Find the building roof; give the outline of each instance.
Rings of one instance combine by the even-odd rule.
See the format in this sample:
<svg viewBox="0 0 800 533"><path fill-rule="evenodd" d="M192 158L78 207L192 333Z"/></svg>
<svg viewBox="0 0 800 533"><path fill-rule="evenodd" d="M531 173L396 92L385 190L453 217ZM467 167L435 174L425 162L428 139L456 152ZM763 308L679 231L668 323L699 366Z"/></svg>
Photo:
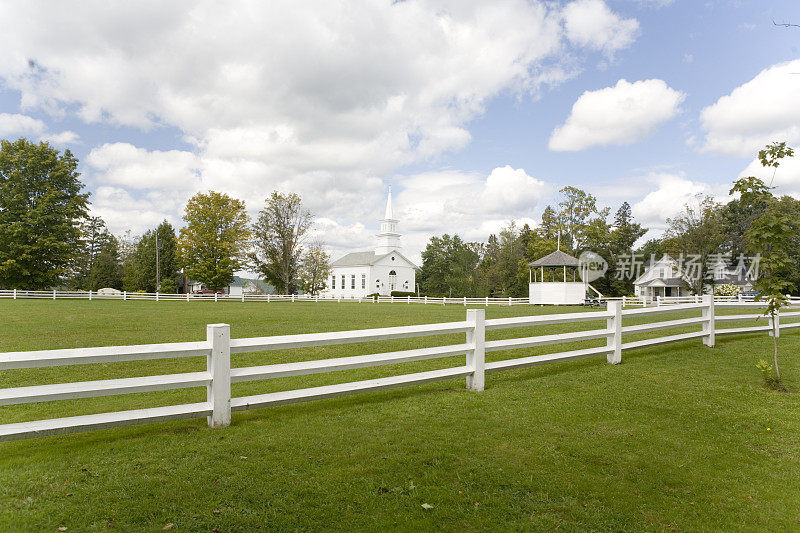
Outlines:
<svg viewBox="0 0 800 533"><path fill-rule="evenodd" d="M636 284L643 287L654 286L679 287L684 285L684 280L679 277L674 277L670 278L655 278L645 282Z"/></svg>
<svg viewBox="0 0 800 533"><path fill-rule="evenodd" d="M349 253L335 261L331 263L331 267L356 266L368 266L373 264L377 259L374 251L368 251L366 252L359 252Z"/></svg>
<svg viewBox="0 0 800 533"><path fill-rule="evenodd" d="M576 267L581 265L580 260L565 253L559 250L557 250L535 261L531 262L528 266L535 267L546 267L565 266Z"/></svg>
<svg viewBox="0 0 800 533"><path fill-rule="evenodd" d="M753 285L753 280L749 277L745 276L741 276L737 274L733 273L729 273L719 277L714 277L714 285L723 284L730 284L738 286L742 286Z"/></svg>
<svg viewBox="0 0 800 533"><path fill-rule="evenodd" d="M239 276L234 276L234 279L229 286L233 287L237 286L241 287L245 287L249 283L256 287L260 290L265 293L270 293L274 292L275 288L272 284L260 279L247 278L243 278Z"/></svg>
<svg viewBox="0 0 800 533"><path fill-rule="evenodd" d="M406 257L398 250L393 250L386 254L377 254L373 251L359 252L350 253L331 263L331 267L371 266L387 256L394 255L401 257L406 261L414 268L418 268L415 264Z"/></svg>

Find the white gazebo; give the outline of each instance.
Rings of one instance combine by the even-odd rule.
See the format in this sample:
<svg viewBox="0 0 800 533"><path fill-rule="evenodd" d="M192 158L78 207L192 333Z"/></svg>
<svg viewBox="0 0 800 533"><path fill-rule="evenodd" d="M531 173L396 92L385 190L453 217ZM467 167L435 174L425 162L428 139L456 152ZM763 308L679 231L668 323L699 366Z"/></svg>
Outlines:
<svg viewBox="0 0 800 533"><path fill-rule="evenodd" d="M557 250L529 264L529 298L531 304L548 304L559 305L580 304L584 303L588 288L588 283L582 270L584 266L580 260L561 251Z"/></svg>

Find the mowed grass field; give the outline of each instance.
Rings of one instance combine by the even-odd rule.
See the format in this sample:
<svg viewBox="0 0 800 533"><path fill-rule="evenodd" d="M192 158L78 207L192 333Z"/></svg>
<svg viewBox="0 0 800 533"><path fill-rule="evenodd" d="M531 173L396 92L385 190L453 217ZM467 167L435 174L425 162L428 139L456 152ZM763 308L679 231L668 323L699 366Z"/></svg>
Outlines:
<svg viewBox="0 0 800 533"><path fill-rule="evenodd" d="M466 391L463 379L234 414L231 427L212 431L202 418L0 443L0 531L96 531L265 531L592 530L605 531L678 530L797 531L800 527L800 397L763 388L755 363L771 357L771 339L764 334L719 337L714 349L695 340L624 352L622 365L608 365L602 357L489 374L484 393ZM464 320L465 307L397 304L152 302L0 300L0 351L204 340L206 323L230 323L233 338ZM206 362L199 358L0 371L0 388L201 370ZM204 389L184 390L0 407L0 423L200 401L205 399ZM232 356L233 367L335 357L460 342L464 337L454 335ZM384 367L233 385L233 396L356 380L463 364L461 357ZM780 337L784 379L790 391L798 391L800 336L792 330ZM490 339L604 327L603 322L587 322L488 332ZM596 345L603 340L487 354L488 359L510 358ZM580 312L577 308L488 307L487 318L539 313ZM717 314L751 312L721 308ZM652 321L679 317L675 314L646 319Z"/></svg>

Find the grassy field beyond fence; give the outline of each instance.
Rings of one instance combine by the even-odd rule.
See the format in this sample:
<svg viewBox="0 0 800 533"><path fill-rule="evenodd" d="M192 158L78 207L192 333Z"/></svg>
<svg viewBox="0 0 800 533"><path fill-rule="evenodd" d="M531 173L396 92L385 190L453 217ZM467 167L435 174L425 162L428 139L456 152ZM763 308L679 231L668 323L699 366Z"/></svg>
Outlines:
<svg viewBox="0 0 800 533"><path fill-rule="evenodd" d="M754 364L760 359L771 360L771 339L764 334L719 337L713 349L693 340L623 353L623 364L611 367L602 357L489 374L485 392L466 391L463 379L234 414L231 428L210 430L204 420L188 420L0 443L0 531L76 531L118 529L126 531L393 530L692 530L796 531L800 524L800 400L795 392L781 393L764 388ZM464 320L465 307L414 304L64 301L0 300L0 351L10 351L204 340L206 323L229 323L233 338L355 329ZM0 372L0 388L202 370L205 360L186 358ZM202 389L160 392L0 407L0 423L199 401L206 397ZM233 367L335 357L442 344L464 337L442 336L232 356ZM452 366L463 357L234 385L233 396L340 382ZM798 391L800 335L791 329L780 338L783 370L789 389ZM604 323L587 322L488 332L490 339L604 327ZM574 311L580 308L488 307L487 318ZM586 342L490 354L491 358L515 357L590 345Z"/></svg>

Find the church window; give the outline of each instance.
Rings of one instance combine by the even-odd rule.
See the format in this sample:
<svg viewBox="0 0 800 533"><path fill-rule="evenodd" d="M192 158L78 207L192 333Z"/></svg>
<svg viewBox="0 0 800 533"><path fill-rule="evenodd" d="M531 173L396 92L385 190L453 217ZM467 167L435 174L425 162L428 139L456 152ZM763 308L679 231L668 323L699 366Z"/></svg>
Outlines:
<svg viewBox="0 0 800 533"><path fill-rule="evenodd" d="M334 289L336 288L336 278L335 274L332 278L331 288Z"/></svg>
<svg viewBox="0 0 800 533"><path fill-rule="evenodd" d="M362 274L361 279L361 287L362 289L366 289L366 274Z"/></svg>
<svg viewBox="0 0 800 533"><path fill-rule="evenodd" d="M351 276L351 289L355 289L356 287L356 276L357 275L353 274Z"/></svg>
<svg viewBox="0 0 800 533"><path fill-rule="evenodd" d="M395 261L395 257L393 255L391 258L392 261Z"/></svg>
<svg viewBox="0 0 800 533"><path fill-rule="evenodd" d="M396 288L396 280L397 274L396 276L396 271L392 270L389 273L389 281L390 291L394 291Z"/></svg>
<svg viewBox="0 0 800 533"><path fill-rule="evenodd" d="M345 279L345 274L341 275L341 288L344 289L346 288Z"/></svg>

